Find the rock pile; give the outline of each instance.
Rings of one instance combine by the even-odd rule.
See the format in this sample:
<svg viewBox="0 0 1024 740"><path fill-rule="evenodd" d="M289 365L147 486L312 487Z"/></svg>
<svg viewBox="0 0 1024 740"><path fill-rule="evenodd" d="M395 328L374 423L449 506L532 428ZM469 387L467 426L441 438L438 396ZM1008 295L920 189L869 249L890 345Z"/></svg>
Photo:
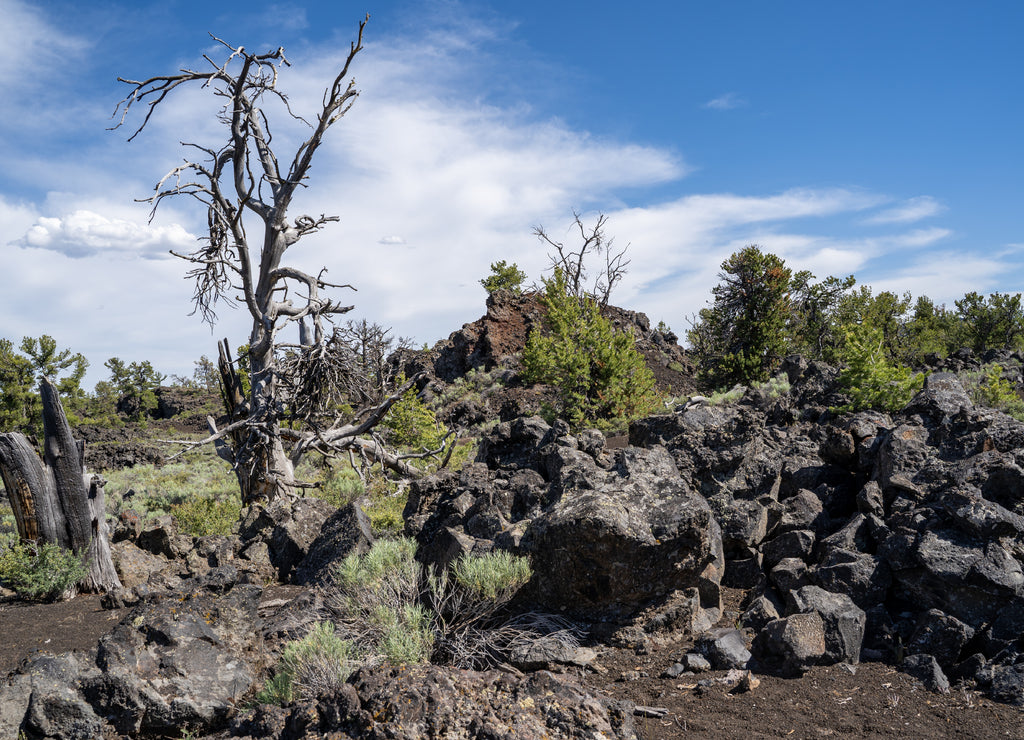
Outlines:
<svg viewBox="0 0 1024 740"><path fill-rule="evenodd" d="M423 559L443 565L463 553L502 549L532 557L535 573L528 595L539 607L576 615L607 635L609 622L623 624L644 609L644 630L685 629L700 633L719 617L719 584L750 590L741 623L753 636L751 667L795 675L821 663L857 662L862 655L901 663L936 687L948 686L947 677L970 682L1000 700L1024 705L1024 423L991 409L975 407L955 375L938 372L900 414L836 414L828 409L840 404L834 368L792 358L784 365L793 387L775 399L764 391L748 391L738 404L714 407L700 401L633 424L626 449L608 449L600 432L569 434L566 426L528 417L498 424L484 439L477 462L458 473L445 472L414 485L406 513L407 533L418 538ZM738 659L729 667L749 667Z"/></svg>

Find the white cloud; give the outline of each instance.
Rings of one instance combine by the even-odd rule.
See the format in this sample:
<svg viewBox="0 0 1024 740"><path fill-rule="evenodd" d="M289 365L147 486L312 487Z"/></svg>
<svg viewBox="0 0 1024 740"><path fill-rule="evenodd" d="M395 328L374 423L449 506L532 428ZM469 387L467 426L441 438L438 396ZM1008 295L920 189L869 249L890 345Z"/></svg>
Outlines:
<svg viewBox="0 0 1024 740"><path fill-rule="evenodd" d="M915 259L906 267L894 273L888 269L876 279L868 281L877 292L888 290L898 294L909 291L915 296L926 295L937 303L950 305L969 291L985 293L995 289L1007 269L1009 255L993 253L988 254L955 252L946 250L927 253Z"/></svg>
<svg viewBox="0 0 1024 740"><path fill-rule="evenodd" d="M542 223L552 235L567 236L573 208L608 214L608 235L630 246L631 270L613 300L676 326L705 303L723 260L750 242L782 255L793 269L809 269L820 277L869 270L888 253L898 250L910 258L950 236L944 228L901 230L911 217L875 222L898 226L863 234L845 227L846 236L819 236L812 232L891 203L889 197L853 189L794 188L772 194L689 194L644 207L626 204L632 189L679 182L688 172L678 152L633 142L599 138L523 106L489 103L486 84L474 78L477 60L496 31L479 25L465 33L437 33L370 44L355 65L363 93L350 113L330 131L310 173L309 188L298 192L290 214L338 214L341 220L296 245L286 259L312 272L326 265L330 282L353 284L360 292L339 298L358 307L350 318L364 317L393 327L395 334L432 342L483 313L485 295L478 282L497 259L515 262L535 280L547 266L546 251L531 234L531 227ZM109 356L151 360L161 372L190 374L192 360L212 352L215 339L225 336L240 344L248 334L247 312L223 310L214 334L189 313L192 287L183 279L188 266L175 260L135 259L192 250L206 215L193 201L166 202L153 225L146 224L147 208L132 203L184 155L177 142L182 135L217 148L224 133L215 123L216 102L194 91L178 96L152 120L151 129L130 145L112 135L103 146L21 163L48 195L42 203L25 204L0 196L0 232L19 242L2 246L5 268L19 276L0 296L0 337L49 334L94 361L93 382L103 376L101 362ZM297 112L314 110L348 43L294 53L281 81ZM309 130L293 124L274 129L274 144L283 163ZM909 200L921 213L934 200ZM261 231L249 222L250 236Z"/></svg>
<svg viewBox="0 0 1024 740"><path fill-rule="evenodd" d="M731 110L748 105L747 101L734 92L730 92L705 102L701 107L706 109L717 110Z"/></svg>
<svg viewBox="0 0 1024 740"><path fill-rule="evenodd" d="M189 252L196 246L196 239L177 223L167 226L155 226L114 218L110 218L88 210L77 210L60 217L39 217L20 239L13 242L15 246L56 252L72 258L83 258L105 253L116 253L153 259L167 257L170 250Z"/></svg>
<svg viewBox="0 0 1024 740"><path fill-rule="evenodd" d="M944 208L940 203L930 196L920 196L907 200L895 207L887 209L864 220L868 224L885 224L908 223L930 217L942 212Z"/></svg>

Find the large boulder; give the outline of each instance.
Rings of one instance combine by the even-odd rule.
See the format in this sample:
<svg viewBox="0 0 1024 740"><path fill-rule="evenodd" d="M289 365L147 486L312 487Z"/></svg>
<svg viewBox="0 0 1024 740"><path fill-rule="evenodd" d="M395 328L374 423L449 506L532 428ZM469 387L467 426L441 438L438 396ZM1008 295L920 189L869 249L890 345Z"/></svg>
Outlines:
<svg viewBox="0 0 1024 740"><path fill-rule="evenodd" d="M722 574L714 569L722 557L721 533L706 500L690 491L679 477L671 458L662 448L648 450L624 449L616 455L616 466L595 489L569 490L546 512L532 521L520 544L521 551L530 555L535 575L531 584L533 596L546 608L590 612L595 609L634 608L671 591L697 586L704 598L703 607L719 610L718 585Z"/></svg>
<svg viewBox="0 0 1024 740"><path fill-rule="evenodd" d="M327 585L332 581L334 568L346 557L351 554L363 555L372 547L374 540L371 524L360 503L357 501L339 509L324 522L319 535L310 545L305 556L296 569L294 580L297 584Z"/></svg>

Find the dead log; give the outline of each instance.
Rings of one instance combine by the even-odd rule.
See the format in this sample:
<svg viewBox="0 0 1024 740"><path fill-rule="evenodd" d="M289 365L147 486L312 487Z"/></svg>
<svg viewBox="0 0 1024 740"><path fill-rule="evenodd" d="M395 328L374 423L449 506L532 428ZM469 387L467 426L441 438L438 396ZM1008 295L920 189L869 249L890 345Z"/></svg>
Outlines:
<svg viewBox="0 0 1024 740"><path fill-rule="evenodd" d="M14 514L21 539L56 544L79 555L90 572L79 586L86 591L105 591L122 587L111 559L102 480L84 473L84 445L75 441L54 384L46 377L40 384L43 413L44 442L42 460L24 435L17 433L0 433L0 471Z"/></svg>

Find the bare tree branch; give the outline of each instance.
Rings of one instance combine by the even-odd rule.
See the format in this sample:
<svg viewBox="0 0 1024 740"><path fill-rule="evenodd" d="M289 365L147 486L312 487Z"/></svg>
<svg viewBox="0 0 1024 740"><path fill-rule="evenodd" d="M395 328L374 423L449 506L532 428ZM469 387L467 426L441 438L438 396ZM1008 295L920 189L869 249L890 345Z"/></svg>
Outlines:
<svg viewBox="0 0 1024 740"><path fill-rule="evenodd" d="M578 212L574 211L574 222L571 228L579 233L580 243L577 249L552 239L541 225L532 229L535 236L555 251L548 254L552 270L560 270L564 276L569 294L581 300L586 297L592 298L602 305L607 305L613 288L625 276L630 261L624 257L630 244L618 251L614 251L614 239L606 238L604 228L608 219L604 214L599 214L593 226L587 226ZM589 276L587 269L588 254L604 255L604 270L593 280L592 287L588 287Z"/></svg>
<svg viewBox="0 0 1024 740"><path fill-rule="evenodd" d="M290 65L282 47L260 55L212 36L227 54L221 63L207 54L204 71L187 69L138 81L122 79L131 89L114 109L117 129L137 106L145 111L129 142L145 129L157 108L182 86L198 87L224 102L218 115L227 136L217 147L183 142L191 156L160 179L149 199L153 213L166 198L181 196L201 202L207 214L207 232L198 248L187 254L171 252L191 265L186 275L194 282L193 309L212 325L217 303L244 304L253 318L246 357L248 397L241 400L243 382L224 342L220 365L231 416L222 430L210 419L210 435L198 442L186 442L180 454L199 445L214 443L220 455L231 458L246 502L286 494L300 484L294 480L294 464L307 449L334 455L345 451L378 461L404 475L419 474L402 456L388 451L371 431L418 378L407 381L396 390L394 373L366 342L371 334L382 348L387 332L363 325L363 344L356 342L359 331L334 327L333 320L354 308L327 297L327 291L353 287L325 280L326 268L316 273L283 262L289 247L338 220L336 215L301 215L290 221L287 214L296 188L304 185L314 158L329 128L345 115L359 95L349 69L362 47L366 16L342 66L326 89L313 124L293 112L287 96L278 88L280 70ZM288 117L310 127L311 133L298 147L284 173L276 151L266 101L282 105ZM278 334L293 321L299 328L299 344L281 342ZM260 221L250 238L245 219ZM299 429L281 428L285 418ZM440 450L412 454L440 454Z"/></svg>

